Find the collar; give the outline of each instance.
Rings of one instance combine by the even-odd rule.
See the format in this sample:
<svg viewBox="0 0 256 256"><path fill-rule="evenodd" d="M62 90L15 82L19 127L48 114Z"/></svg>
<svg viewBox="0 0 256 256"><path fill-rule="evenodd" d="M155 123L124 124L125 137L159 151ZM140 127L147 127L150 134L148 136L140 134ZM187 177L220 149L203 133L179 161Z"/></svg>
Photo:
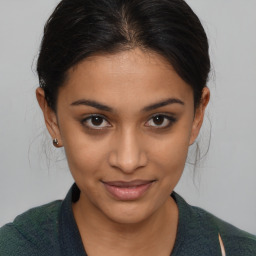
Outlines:
<svg viewBox="0 0 256 256"><path fill-rule="evenodd" d="M83 246L82 240L73 214L72 207L72 202L74 202L78 201L80 195L80 191L76 184L74 183L63 202L62 202L59 220L60 221L59 225L61 254L61 255L66 256L87 256L87 255Z"/></svg>
<svg viewBox="0 0 256 256"><path fill-rule="evenodd" d="M216 233L216 239L212 239L212 237L208 237L209 226L206 231L203 227L208 226L209 222L202 223L203 216L200 216L198 208L192 207L180 196L175 191L171 195L177 204L179 212L178 230L174 247L171 256L186 255L186 252L190 252L195 250L198 251L198 255L219 255L214 245L217 241L217 231L211 230L209 231ZM79 230L74 217L72 207L72 202L78 201L80 196L80 190L74 182L62 204L59 219L59 234L61 251L61 255L66 256L88 256L85 251L79 231ZM210 254L200 253L200 252L203 247L203 251L211 252ZM204 241L204 245L200 246L200 241Z"/></svg>

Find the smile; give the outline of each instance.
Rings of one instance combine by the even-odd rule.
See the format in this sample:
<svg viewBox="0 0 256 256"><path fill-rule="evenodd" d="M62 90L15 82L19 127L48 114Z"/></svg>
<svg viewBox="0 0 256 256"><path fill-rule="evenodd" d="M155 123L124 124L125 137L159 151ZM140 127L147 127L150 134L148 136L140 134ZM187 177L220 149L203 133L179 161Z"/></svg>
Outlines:
<svg viewBox="0 0 256 256"><path fill-rule="evenodd" d="M116 199L122 201L127 201L136 200L140 198L149 190L151 186L155 181L156 180L146 180L148 181L142 180L136 180L128 182L119 181L103 182L104 186L109 193Z"/></svg>

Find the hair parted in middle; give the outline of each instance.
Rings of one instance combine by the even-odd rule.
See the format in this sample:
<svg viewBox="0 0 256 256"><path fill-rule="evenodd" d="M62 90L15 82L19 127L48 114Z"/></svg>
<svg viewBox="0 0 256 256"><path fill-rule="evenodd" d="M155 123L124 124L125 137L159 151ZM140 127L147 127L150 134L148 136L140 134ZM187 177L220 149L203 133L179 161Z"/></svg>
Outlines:
<svg viewBox="0 0 256 256"><path fill-rule="evenodd" d="M204 30L197 16L183 0L70 0L62 0L58 5L46 23L37 65L37 69L40 85L44 89L46 99L49 106L56 112L56 104L58 93L58 88L64 84L67 77L67 71L81 61L96 54L111 54L140 47L143 51L153 51L161 55L170 63L181 78L192 87L194 94L194 106L197 107L200 102L202 91L206 85L210 68L210 62L208 50L208 41Z"/></svg>

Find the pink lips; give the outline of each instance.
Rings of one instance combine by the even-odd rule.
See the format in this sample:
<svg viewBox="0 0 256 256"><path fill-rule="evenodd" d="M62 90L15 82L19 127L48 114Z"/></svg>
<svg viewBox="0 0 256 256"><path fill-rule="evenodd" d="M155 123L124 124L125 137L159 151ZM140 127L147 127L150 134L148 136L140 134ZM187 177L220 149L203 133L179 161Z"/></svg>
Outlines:
<svg viewBox="0 0 256 256"><path fill-rule="evenodd" d="M136 200L143 196L144 194L150 187L154 181L136 180L129 182L118 181L104 182L103 183L107 191L115 198L122 201Z"/></svg>

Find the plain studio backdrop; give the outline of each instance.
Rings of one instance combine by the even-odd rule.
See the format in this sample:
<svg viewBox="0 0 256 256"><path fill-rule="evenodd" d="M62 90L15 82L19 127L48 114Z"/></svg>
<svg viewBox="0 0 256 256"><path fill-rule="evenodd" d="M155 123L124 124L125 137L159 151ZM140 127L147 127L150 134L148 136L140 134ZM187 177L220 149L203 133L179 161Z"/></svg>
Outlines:
<svg viewBox="0 0 256 256"><path fill-rule="evenodd" d="M210 43L210 53L214 71L210 77L209 85L212 95L211 102L208 108L208 116L212 126L210 148L207 156L193 172L193 166L187 164L184 174L176 190L190 203L201 207L240 228L256 234L256 92L256 14L256 0L191 0L187 1L202 21L208 35ZM35 90L38 85L37 77L34 70L44 23L58 2L57 0L0 0L0 206L0 226L13 220L15 216L30 208L64 197L73 181L66 164L63 150L55 150L52 145L43 122L42 115L35 98ZM209 122L207 118L201 136L201 148L207 147L209 134Z"/></svg>

